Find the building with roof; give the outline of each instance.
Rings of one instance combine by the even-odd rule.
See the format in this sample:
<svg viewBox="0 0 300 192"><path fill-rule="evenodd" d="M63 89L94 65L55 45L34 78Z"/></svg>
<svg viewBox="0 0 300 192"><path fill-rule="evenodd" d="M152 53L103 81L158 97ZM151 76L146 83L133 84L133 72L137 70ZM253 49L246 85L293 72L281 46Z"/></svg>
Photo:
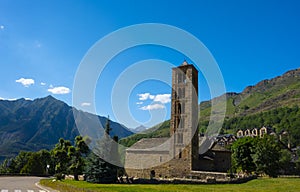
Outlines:
<svg viewBox="0 0 300 192"><path fill-rule="evenodd" d="M264 135L274 135L276 134L273 128L271 127L266 127L264 126L260 128L255 128L251 129L241 130L241 129L237 131L237 136L238 138L247 136L254 137L258 137L258 135L261 139Z"/></svg>
<svg viewBox="0 0 300 192"><path fill-rule="evenodd" d="M197 125L198 125L198 70L192 65L184 61L180 66L172 69L172 92L170 130L170 137L166 138L146 138L142 139L126 150L125 163L125 169L128 176L144 178L161 177L187 177L192 176L200 177L202 171L227 172L231 166L231 152L220 145L218 143L216 138L199 137Z"/></svg>

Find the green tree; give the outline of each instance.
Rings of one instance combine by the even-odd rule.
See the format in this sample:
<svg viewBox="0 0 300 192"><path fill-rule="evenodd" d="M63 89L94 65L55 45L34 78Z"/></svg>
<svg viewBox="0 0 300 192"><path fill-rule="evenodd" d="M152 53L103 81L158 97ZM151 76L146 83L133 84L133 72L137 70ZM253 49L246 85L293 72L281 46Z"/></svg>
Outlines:
<svg viewBox="0 0 300 192"><path fill-rule="evenodd" d="M231 148L233 153L232 154L233 169L237 171L242 171L248 173L250 173L256 170L256 167L253 161L252 155L254 154L254 151L256 143L256 139L251 137L246 137L239 139L233 143L232 148Z"/></svg>
<svg viewBox="0 0 300 192"><path fill-rule="evenodd" d="M86 181L94 183L113 183L116 181L117 177L117 167L107 162L102 159L97 155L94 153L90 153L90 154L88 157L86 169L85 168Z"/></svg>
<svg viewBox="0 0 300 192"><path fill-rule="evenodd" d="M264 173L272 177L277 177L277 176L279 172L280 165L279 161L280 157L280 147L278 143L273 136L266 136L263 138L258 140L255 146L255 152L256 153L252 154L253 161L256 167L256 171L259 173Z"/></svg>
<svg viewBox="0 0 300 192"><path fill-rule="evenodd" d="M5 159L1 165L0 166L0 173L5 174L5 173L9 173L9 162L10 164L9 159Z"/></svg>
<svg viewBox="0 0 300 192"><path fill-rule="evenodd" d="M280 152L280 158L279 160L280 168L283 172L284 174L288 174L290 173L292 168L294 167L292 163L292 155L290 151L286 149L282 149Z"/></svg>
<svg viewBox="0 0 300 192"><path fill-rule="evenodd" d="M70 160L70 155L68 155L69 149L72 146L70 141L66 140L65 140L62 138L60 138L58 143L55 145L54 149L52 149L51 153L54 160L55 168L55 172L59 174L65 174L68 172L68 168Z"/></svg>
<svg viewBox="0 0 300 192"><path fill-rule="evenodd" d="M20 173L22 168L23 168L28 161L30 156L32 155L32 152L30 152L20 151L18 155L14 158L10 159L8 162L9 165L8 166L7 172L10 173Z"/></svg>
<svg viewBox="0 0 300 192"><path fill-rule="evenodd" d="M78 175L81 174L82 174L85 164L85 162L83 156L86 156L87 153L89 153L89 149L85 142L84 141L82 136L77 136L75 139L75 147L71 146L68 149L68 156L70 160L70 164L71 163L69 167L70 172L74 175L74 179L77 180L79 180Z"/></svg>
<svg viewBox="0 0 300 192"><path fill-rule="evenodd" d="M112 183L116 181L117 177L117 166L114 165L109 162L106 162L103 158L108 159L111 161L115 159L118 152L116 145L118 142L118 138L114 136L114 140L111 139L109 135L111 130L110 125L110 121L108 117L106 124L105 131L105 132L100 140L97 141L96 144L95 148L93 149L93 153L90 154L87 161L87 165L85 169L86 180L89 182L96 183Z"/></svg>
<svg viewBox="0 0 300 192"><path fill-rule="evenodd" d="M37 152L36 153L32 153L28 160L28 161L21 170L21 173L26 173L34 175L42 175L46 173L45 168L43 165L42 160L41 154Z"/></svg>
<svg viewBox="0 0 300 192"><path fill-rule="evenodd" d="M41 150L37 152L40 156L41 158L41 162L43 166L43 169L46 170L46 174L54 174L55 170L55 167L54 160L51 156L51 155L50 151L44 149L42 150ZM50 167L47 167L48 166Z"/></svg>

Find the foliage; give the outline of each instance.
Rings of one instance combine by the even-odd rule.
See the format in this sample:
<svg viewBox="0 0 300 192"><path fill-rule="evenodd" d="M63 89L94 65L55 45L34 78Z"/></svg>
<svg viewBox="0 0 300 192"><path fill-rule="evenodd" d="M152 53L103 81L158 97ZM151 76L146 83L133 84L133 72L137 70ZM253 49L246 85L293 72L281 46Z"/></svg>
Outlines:
<svg viewBox="0 0 300 192"><path fill-rule="evenodd" d="M82 174L85 164L84 159L83 157L90 152L88 147L81 136L77 136L75 139L75 148L74 146L70 146L68 149L68 156L70 160L70 164L69 166L70 174L71 172L74 176L74 180L78 180L78 175L81 174Z"/></svg>
<svg viewBox="0 0 300 192"><path fill-rule="evenodd" d="M46 173L46 171L42 163L42 158L40 154L38 153L33 153L29 158L27 163L25 165L21 170L20 173L27 173L33 175L42 175Z"/></svg>
<svg viewBox="0 0 300 192"><path fill-rule="evenodd" d="M258 138L246 137L238 139L234 144L233 142L232 148L233 154L232 152L233 169L236 171L240 171L248 173L254 172L262 174L263 173L268 175L272 177L276 177L279 173L280 167L280 158L283 158L280 153L281 149L279 144L275 137L271 136L265 136L262 138Z"/></svg>
<svg viewBox="0 0 300 192"><path fill-rule="evenodd" d="M85 171L86 181L93 183L113 183L116 181L117 177L117 167L107 162L102 159L97 155L95 153L91 153L88 158L87 163L88 161Z"/></svg>
<svg viewBox="0 0 300 192"><path fill-rule="evenodd" d="M1 164L0 169L0 173L18 173L27 174L38 175L42 175L47 173L46 166L51 163L51 159L49 151L45 150L41 150L37 152L29 152L21 151L16 157L11 159L7 159Z"/></svg>
<svg viewBox="0 0 300 192"><path fill-rule="evenodd" d="M291 174L295 174L295 170L293 168L296 166L294 162L292 162L292 156L291 152L287 149L282 149L280 152L280 156L279 163L281 171L281 174L286 174L284 175Z"/></svg>
<svg viewBox="0 0 300 192"><path fill-rule="evenodd" d="M65 140L62 138L60 138L59 141L51 151L52 158L54 159L55 167L55 171L56 173L60 173L67 174L68 172L68 166L72 156L68 155L69 149L72 145L70 141L69 140Z"/></svg>
<svg viewBox="0 0 300 192"><path fill-rule="evenodd" d="M53 158L55 163L55 171L58 175L70 173L74 175L74 179L78 181L78 174L82 174L85 164L85 162L83 158L84 157L89 153L89 149L84 140L82 136L79 136L75 137L75 146L72 146L71 142L67 140L65 140L61 138L59 142L51 152Z"/></svg>
<svg viewBox="0 0 300 192"><path fill-rule="evenodd" d="M256 168L254 163L253 160L252 156L255 152L256 140L258 139L250 137L249 137L239 138L236 142L233 143L232 148L232 159L233 169L237 171L242 171L248 173L254 172Z"/></svg>
<svg viewBox="0 0 300 192"><path fill-rule="evenodd" d="M265 136L264 138L260 139L257 140L255 147L255 153L252 155L253 159L254 164L255 163L256 167L256 171L260 173L264 173L272 177L277 177L279 170L280 166L279 162L280 156L280 147L273 136Z"/></svg>
<svg viewBox="0 0 300 192"><path fill-rule="evenodd" d="M25 166L29 159L29 158L32 154L32 152L29 152L21 151L15 158L11 159L9 167L9 173L20 173L22 168Z"/></svg>
<svg viewBox="0 0 300 192"><path fill-rule="evenodd" d="M85 164L84 159L89 151L89 149L84 140L80 135L75 138L75 146L72 146L71 142L67 140L60 139L58 143L50 152L44 149L37 152L28 152L22 151L14 158L10 159L6 159L0 166L0 173L16 173L36 175L52 174L57 173L56 175L63 175L67 173L74 174L75 179L78 179L78 174L82 174L83 169Z"/></svg>
<svg viewBox="0 0 300 192"><path fill-rule="evenodd" d="M117 167L111 162L118 163L113 161L115 161L120 158L119 157L115 155L118 154L117 141L118 143L118 137L114 137L114 141L109 137L110 131L111 130L109 122L109 117L106 124L105 132L103 136L100 140L98 140L96 145L93 150L93 154L91 152L87 160L87 165L85 169L85 171L86 181L94 183L114 183L117 179L117 171L118 173ZM107 159L111 161L109 162L105 161L104 159Z"/></svg>

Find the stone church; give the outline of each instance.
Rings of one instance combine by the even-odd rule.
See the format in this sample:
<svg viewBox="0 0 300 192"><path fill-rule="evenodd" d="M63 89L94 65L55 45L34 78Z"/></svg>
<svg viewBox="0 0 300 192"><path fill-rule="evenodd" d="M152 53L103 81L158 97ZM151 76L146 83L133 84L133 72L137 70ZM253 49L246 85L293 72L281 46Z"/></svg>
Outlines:
<svg viewBox="0 0 300 192"><path fill-rule="evenodd" d="M142 139L126 150L125 163L125 169L128 176L133 177L147 178L156 177L170 178L175 177L195 177L200 178L204 171L213 172L226 172L230 169L231 163L231 152L214 142L203 142L205 138L199 136L197 125L198 125L198 70L192 65L184 61L181 65L172 69L172 92L170 130L170 138L146 138Z"/></svg>

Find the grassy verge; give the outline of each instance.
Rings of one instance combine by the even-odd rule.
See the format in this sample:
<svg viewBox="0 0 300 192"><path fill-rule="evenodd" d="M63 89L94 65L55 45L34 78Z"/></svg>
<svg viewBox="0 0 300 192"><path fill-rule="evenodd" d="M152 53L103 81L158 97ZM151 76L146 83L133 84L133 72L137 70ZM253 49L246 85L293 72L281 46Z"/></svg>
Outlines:
<svg viewBox="0 0 300 192"><path fill-rule="evenodd" d="M41 184L55 189L61 192L95 192L93 191L102 192L116 192L120 191L125 192L135 192L141 191L145 192L150 191L159 191L172 192L176 191L181 192L188 192L211 191L233 191L231 192L240 191L258 191L265 192L282 191L287 192L300 191L300 178L259 178L260 179L253 180L243 184L218 184L196 185L167 184L149 185L151 184L93 184L82 181L72 181L68 180L60 181L53 181L48 179L44 179L40 181Z"/></svg>

